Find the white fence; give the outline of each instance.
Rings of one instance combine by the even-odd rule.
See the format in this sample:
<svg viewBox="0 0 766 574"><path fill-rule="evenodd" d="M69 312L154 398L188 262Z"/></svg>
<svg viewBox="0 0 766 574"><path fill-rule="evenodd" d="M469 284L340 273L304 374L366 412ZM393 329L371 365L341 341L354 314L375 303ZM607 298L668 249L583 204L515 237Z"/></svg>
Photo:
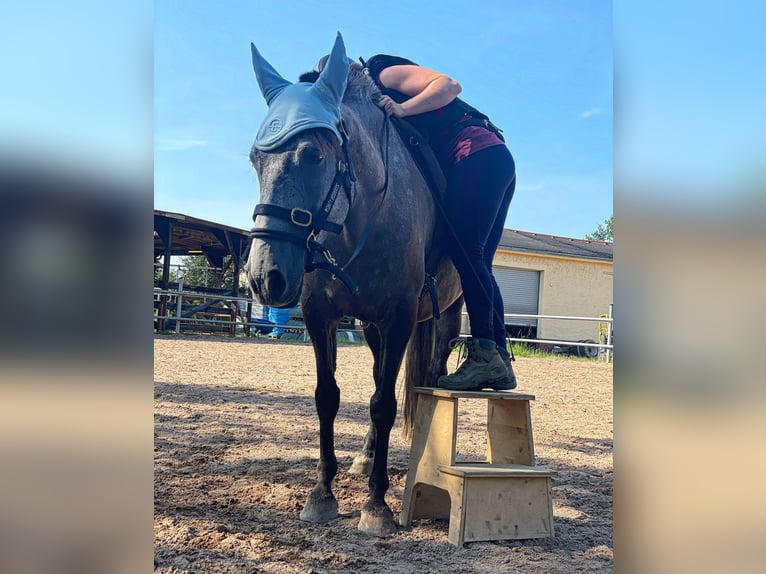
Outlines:
<svg viewBox="0 0 766 574"><path fill-rule="evenodd" d="M170 290L154 289L154 316L155 330L181 332L183 323L201 329L206 326L226 326L225 331L234 336L238 331L248 333L252 330L269 327L248 314L254 303L253 298L211 294L183 290L183 284L181 280L178 290ZM595 348L607 362L611 361L613 350L612 338L613 332L613 306L610 305L608 314L597 317L562 316L554 315L505 314L506 321L510 318L564 320L598 322L598 342L591 340L572 341L564 340L508 337L508 341L530 344L546 344L560 347L583 348ZM300 332L304 341L308 340L305 324L274 324L270 327L285 329L289 332ZM192 317L183 317L184 300L205 301L186 313L196 315ZM339 329L340 337L353 341L355 337L356 329ZM213 306L219 302L224 302L225 308Z"/></svg>
<svg viewBox="0 0 766 574"><path fill-rule="evenodd" d="M610 304L608 313L599 317L589 317L546 315L517 314L509 313L504 314L507 325L509 318L544 319L598 322L598 342L591 340L572 341L545 339L508 337L509 341L515 342L541 344L549 344L560 347L591 348L598 349L598 354L602 356L606 362L612 361L613 347L613 305Z"/></svg>

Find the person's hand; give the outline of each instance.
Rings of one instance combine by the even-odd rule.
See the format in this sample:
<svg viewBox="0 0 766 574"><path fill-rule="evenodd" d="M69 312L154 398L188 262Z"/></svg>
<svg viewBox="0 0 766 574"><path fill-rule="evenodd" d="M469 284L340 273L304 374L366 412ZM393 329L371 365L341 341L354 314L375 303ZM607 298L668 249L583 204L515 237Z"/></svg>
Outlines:
<svg viewBox="0 0 766 574"><path fill-rule="evenodd" d="M384 95L378 100L377 105L385 111L388 116L393 116L399 118L406 117L406 112L402 105L393 100L388 96Z"/></svg>

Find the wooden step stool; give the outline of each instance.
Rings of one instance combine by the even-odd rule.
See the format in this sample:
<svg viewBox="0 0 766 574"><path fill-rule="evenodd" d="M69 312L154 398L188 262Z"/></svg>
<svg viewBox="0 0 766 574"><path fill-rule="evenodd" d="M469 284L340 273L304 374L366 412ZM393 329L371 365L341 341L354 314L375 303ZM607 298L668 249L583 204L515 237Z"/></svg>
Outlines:
<svg viewBox="0 0 766 574"><path fill-rule="evenodd" d="M449 518L449 542L458 545L471 541L539 538L553 536L553 521L550 482L553 472L535 465L529 401L534 399L533 395L514 392L454 391L435 388L418 387L413 390L418 394L408 472L403 496L400 523L406 527L416 518ZM459 398L487 400L487 462L456 463L457 410Z"/></svg>

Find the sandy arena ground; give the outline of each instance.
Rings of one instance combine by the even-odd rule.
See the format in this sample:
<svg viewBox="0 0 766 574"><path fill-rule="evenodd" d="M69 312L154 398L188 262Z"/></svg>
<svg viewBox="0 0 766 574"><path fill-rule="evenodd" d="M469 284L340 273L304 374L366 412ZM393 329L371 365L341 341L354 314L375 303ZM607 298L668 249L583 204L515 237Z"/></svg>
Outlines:
<svg viewBox="0 0 766 574"><path fill-rule="evenodd" d="M360 448L368 423L368 403L372 388L372 355L365 346L340 346L337 375L342 404L336 422L336 448L340 469L333 485L342 517L324 526L300 522L298 515L314 483L318 449L318 426L313 399L315 379L313 351L309 344L199 336L155 337L155 572L164 573L395 573L504 573L611 572L613 567L612 517L613 483L612 366L602 362L557 358L518 358L514 365L520 383L517 390L537 395L531 406L537 464L557 471L552 487L555 537L539 540L467 543L462 549L447 543L447 521L420 521L388 538L371 538L357 531L359 512L367 497L367 477L345 473ZM483 401L460 401L458 447L461 460L482 460L486 443L482 428L487 411ZM389 463L391 485L387 500L396 516L400 510L410 452L398 420L392 435Z"/></svg>

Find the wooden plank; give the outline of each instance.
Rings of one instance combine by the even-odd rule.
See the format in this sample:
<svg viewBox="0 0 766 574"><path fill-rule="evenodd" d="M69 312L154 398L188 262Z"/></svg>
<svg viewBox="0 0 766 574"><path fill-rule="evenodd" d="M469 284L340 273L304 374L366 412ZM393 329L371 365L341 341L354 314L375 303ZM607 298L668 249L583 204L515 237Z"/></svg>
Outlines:
<svg viewBox="0 0 766 574"><path fill-rule="evenodd" d="M462 542L486 540L524 539L542 538L553 536L552 505L550 494L550 478L545 476L511 479L501 477L465 478L463 531Z"/></svg>
<svg viewBox="0 0 766 574"><path fill-rule="evenodd" d="M431 506L442 506L438 500L428 501L423 499L423 494L428 495L428 489L420 489L420 499L415 497L417 485L422 484L442 487L442 477L439 471L439 465L455 463L457 415L457 400L453 399L433 396L424 396L419 398L415 415L412 443L410 450L409 466L402 501L402 510L400 516L400 524L409 527L413 514L424 515L416 511L415 506L421 502Z"/></svg>
<svg viewBox="0 0 766 574"><path fill-rule="evenodd" d="M535 462L530 409L529 401L512 401L489 399L488 404L487 427L487 460L494 464L519 464L533 466Z"/></svg>
<svg viewBox="0 0 766 574"><path fill-rule="evenodd" d="M421 398L418 402L410 456L410 468L416 462L420 479L431 484L430 479L439 478L438 466L444 464L450 465L455 463L457 415L457 401L436 397L429 399Z"/></svg>
<svg viewBox="0 0 766 574"><path fill-rule="evenodd" d="M510 391L456 391L438 388L426 387L415 387L413 391L422 395L429 395L455 399L464 398L489 399L518 400L527 401L536 399L534 395Z"/></svg>
<svg viewBox="0 0 766 574"><path fill-rule="evenodd" d="M451 502L449 517L448 541L458 546L462 546L465 540L466 510L465 488L466 484L465 478L447 475L444 475L444 484L449 494Z"/></svg>
<svg viewBox="0 0 766 574"><path fill-rule="evenodd" d="M519 478L530 477L534 478L539 477L551 477L555 475L555 471L544 467L531 466L516 464L461 463L457 463L453 465L439 465L440 472L461 477L477 478L488 477L498 477Z"/></svg>

